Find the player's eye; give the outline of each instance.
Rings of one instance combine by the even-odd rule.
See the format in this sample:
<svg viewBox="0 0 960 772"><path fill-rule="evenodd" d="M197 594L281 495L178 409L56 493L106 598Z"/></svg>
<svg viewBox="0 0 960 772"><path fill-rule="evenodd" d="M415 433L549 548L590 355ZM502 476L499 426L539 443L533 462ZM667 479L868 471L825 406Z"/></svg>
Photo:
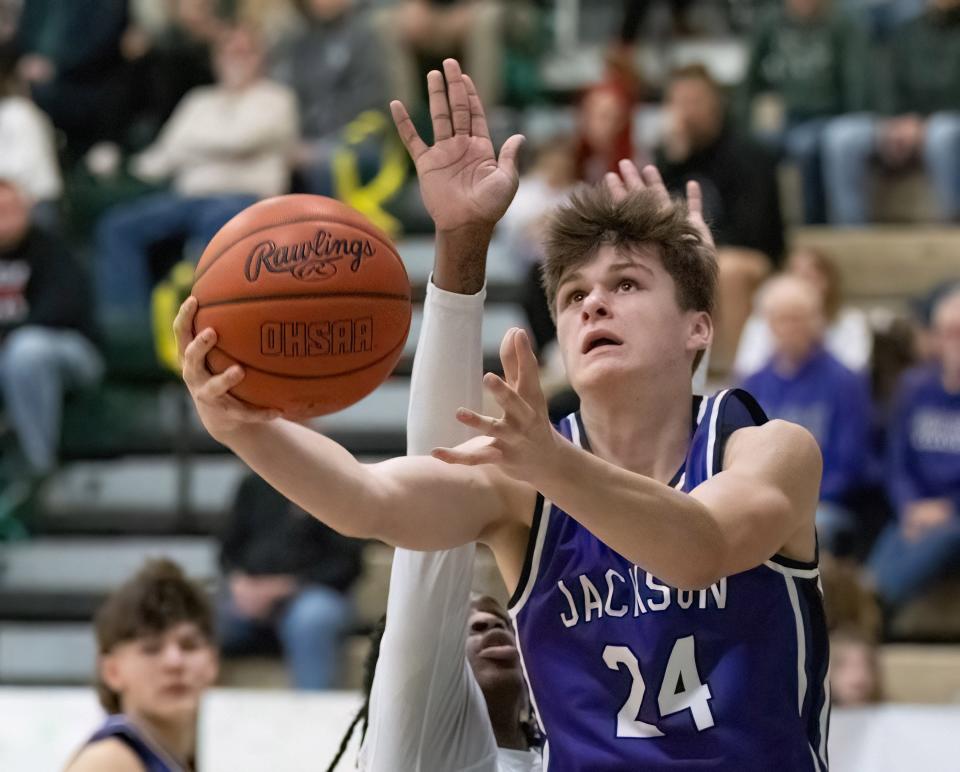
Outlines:
<svg viewBox="0 0 960 772"><path fill-rule="evenodd" d="M582 290L573 290L567 294L565 305L566 304L583 302L581 301L587 296Z"/></svg>
<svg viewBox="0 0 960 772"><path fill-rule="evenodd" d="M637 288L636 284L633 280L625 279L619 282L618 287L619 291L630 291Z"/></svg>

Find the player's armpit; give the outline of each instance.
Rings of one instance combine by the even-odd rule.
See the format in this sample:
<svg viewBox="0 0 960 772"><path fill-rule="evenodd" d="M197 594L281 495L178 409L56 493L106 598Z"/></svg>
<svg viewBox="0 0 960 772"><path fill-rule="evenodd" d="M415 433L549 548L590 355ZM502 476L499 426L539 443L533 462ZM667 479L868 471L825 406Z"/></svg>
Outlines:
<svg viewBox="0 0 960 772"><path fill-rule="evenodd" d="M114 738L108 738L92 744L83 749L70 764L66 767L65 772L145 772L145 767L130 748L121 740Z"/></svg>
<svg viewBox="0 0 960 772"><path fill-rule="evenodd" d="M722 539L715 568L717 577L731 575L759 565L777 553L797 560L810 561L815 556L815 520L822 468L822 457L816 441L809 432L796 424L776 419L762 426L741 429L732 435L725 448L723 470L693 490L690 494L704 505L717 525Z"/></svg>

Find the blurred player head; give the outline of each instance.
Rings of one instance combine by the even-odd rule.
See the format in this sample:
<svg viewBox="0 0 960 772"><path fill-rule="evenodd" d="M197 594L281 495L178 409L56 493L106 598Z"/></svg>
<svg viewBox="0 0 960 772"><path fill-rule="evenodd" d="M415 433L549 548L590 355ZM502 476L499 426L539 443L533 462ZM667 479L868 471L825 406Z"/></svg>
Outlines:
<svg viewBox="0 0 960 772"><path fill-rule="evenodd" d="M842 628L831 635L830 646L831 652L830 675L831 696L833 705L844 707L859 707L879 702L881 693L880 676L876 646L867 636L852 628Z"/></svg>
<svg viewBox="0 0 960 772"><path fill-rule="evenodd" d="M96 614L95 627L98 649L98 697L108 713L125 713L152 722L168 724L195 720L203 692L214 683L218 670L218 656L213 640L213 618L208 600L203 590L188 580L176 564L168 560L156 560L148 563L133 577L112 593Z"/></svg>
<svg viewBox="0 0 960 772"><path fill-rule="evenodd" d="M934 349L943 369L945 379L949 388L960 389L960 286L950 291L935 304L932 316L932 325Z"/></svg>
<svg viewBox="0 0 960 772"><path fill-rule="evenodd" d="M795 368L803 364L822 343L825 326L822 300L816 288L804 279L789 275L781 275L768 282L762 292L761 311L769 326L773 337L775 357L781 364Z"/></svg>
<svg viewBox="0 0 960 772"><path fill-rule="evenodd" d="M8 180L0 179L0 251L12 249L19 245L28 232L30 225L30 207L28 201L16 184Z"/></svg>
<svg viewBox="0 0 960 772"><path fill-rule="evenodd" d="M262 43L256 32L250 28L242 26L234 26L225 30L218 39L213 54L213 68L218 82L229 90L241 90L255 83L263 74L265 57Z"/></svg>
<svg viewBox="0 0 960 772"><path fill-rule="evenodd" d="M653 192L641 191L616 202L604 185L579 189L567 204L558 209L548 228L542 277L549 305L557 323L558 340L570 383L581 397L599 385L607 386L613 378L631 384L639 377L668 373L676 379L688 381L711 339L717 268L714 254L688 221L685 204L664 208Z"/></svg>

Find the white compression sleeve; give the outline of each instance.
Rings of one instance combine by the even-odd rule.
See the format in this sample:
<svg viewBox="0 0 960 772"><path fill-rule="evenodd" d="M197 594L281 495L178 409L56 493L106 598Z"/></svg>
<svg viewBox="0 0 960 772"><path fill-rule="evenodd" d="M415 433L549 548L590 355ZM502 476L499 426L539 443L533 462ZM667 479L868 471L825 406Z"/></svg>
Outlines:
<svg viewBox="0 0 960 772"><path fill-rule="evenodd" d="M475 546L471 544L450 550L430 553L396 549L391 574L386 626L370 699L368 732L361 754L360 767L368 772L407 770L414 772L495 772L497 748L483 696L464 655ZM471 437L471 431L454 419L457 407L481 408L482 347L481 332L484 290L473 297L446 292L429 283L413 370L407 432L409 454L425 454L438 445L453 446ZM451 516L456 516L455 502L451 502Z"/></svg>

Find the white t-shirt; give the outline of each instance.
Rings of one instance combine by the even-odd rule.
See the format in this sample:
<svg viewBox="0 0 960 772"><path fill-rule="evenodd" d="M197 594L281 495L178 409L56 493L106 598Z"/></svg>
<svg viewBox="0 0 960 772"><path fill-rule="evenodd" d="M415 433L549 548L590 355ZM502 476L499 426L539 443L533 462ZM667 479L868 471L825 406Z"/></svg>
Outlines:
<svg viewBox="0 0 960 772"><path fill-rule="evenodd" d="M45 114L28 99L16 96L0 98L0 178L11 180L34 201L46 201L58 199L62 192L62 181L55 148L53 128Z"/></svg>
<svg viewBox="0 0 960 772"><path fill-rule="evenodd" d="M387 620L369 704L369 723L358 766L366 772L540 772L541 756L533 751L497 749L484 698L466 658L465 649L475 546L470 544L451 550L433 552L395 551L388 599ZM430 284L428 288L412 377L408 424L408 455L428 453L433 447L456 445L472 436L469 430L454 419L457 406L481 407L482 313L485 290L472 297L446 292Z"/></svg>

